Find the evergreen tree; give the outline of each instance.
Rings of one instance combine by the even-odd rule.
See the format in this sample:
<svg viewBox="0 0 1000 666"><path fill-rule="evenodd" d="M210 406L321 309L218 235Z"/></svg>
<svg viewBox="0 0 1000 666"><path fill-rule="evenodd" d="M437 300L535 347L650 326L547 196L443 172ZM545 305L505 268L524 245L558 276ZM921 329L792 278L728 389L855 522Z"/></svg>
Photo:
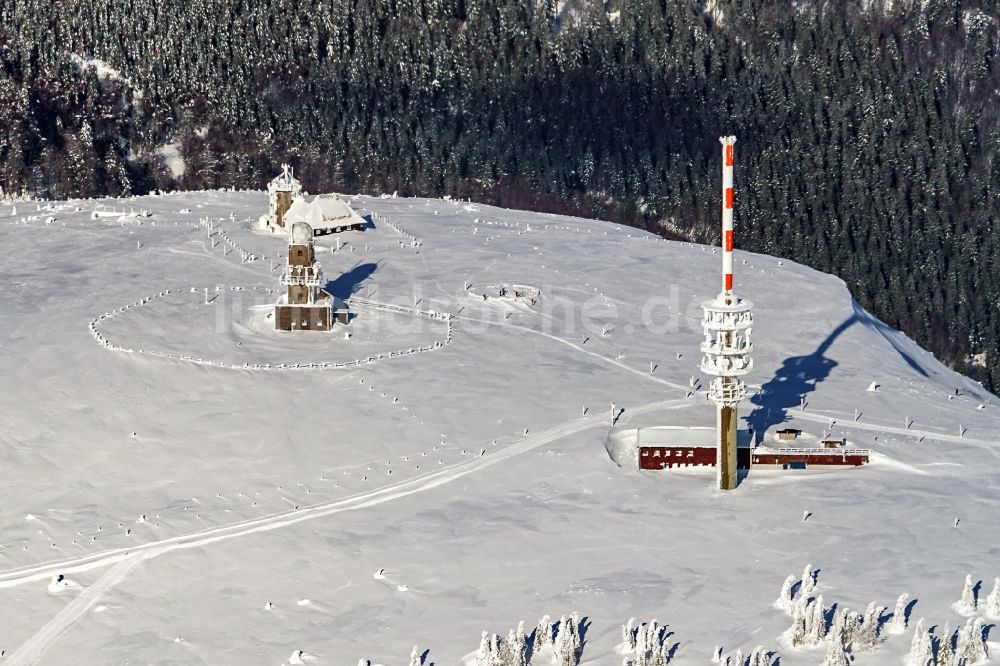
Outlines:
<svg viewBox="0 0 1000 666"><path fill-rule="evenodd" d="M960 599L954 606L955 611L964 615L970 615L975 613L977 608L977 601L975 589L971 574L967 574Z"/></svg>
<svg viewBox="0 0 1000 666"><path fill-rule="evenodd" d="M924 618L919 619L914 629L914 633L907 658L907 666L930 666L934 663L934 651L932 637L928 630L924 628Z"/></svg>
<svg viewBox="0 0 1000 666"><path fill-rule="evenodd" d="M906 609L909 598L909 594L903 593L897 599L891 620L888 626L888 631L895 634L900 634L904 633L907 626Z"/></svg>
<svg viewBox="0 0 1000 666"><path fill-rule="evenodd" d="M985 613L991 619L1000 619L1000 578L995 578L993 589L987 598Z"/></svg>
<svg viewBox="0 0 1000 666"><path fill-rule="evenodd" d="M827 643L827 648L822 666L850 666L850 662L845 651L844 646L838 635L831 635Z"/></svg>
<svg viewBox="0 0 1000 666"><path fill-rule="evenodd" d="M794 595L793 588L797 581L794 575L789 575L783 583L778 597L774 603L774 607L790 613L792 609L792 604Z"/></svg>

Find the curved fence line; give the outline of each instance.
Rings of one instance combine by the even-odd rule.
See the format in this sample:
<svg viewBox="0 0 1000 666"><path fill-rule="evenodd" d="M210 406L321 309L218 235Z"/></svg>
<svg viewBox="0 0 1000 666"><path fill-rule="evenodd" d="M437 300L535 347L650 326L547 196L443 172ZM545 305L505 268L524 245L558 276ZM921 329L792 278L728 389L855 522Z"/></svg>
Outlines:
<svg viewBox="0 0 1000 666"><path fill-rule="evenodd" d="M102 314L90 321L88 328L93 338L105 349L116 352L140 354L183 361L203 366L245 370L283 371L294 370L324 370L353 368L387 359L437 350L451 344L454 332L453 315L447 312L431 311L357 298L348 299L349 304L369 309L408 314L444 322L447 328L445 340L435 340L432 344L376 354L346 362L330 362L288 363L277 364L245 362L241 364L196 357L189 355L116 345L99 331L99 322L123 315L136 307L143 306L155 300L180 291L168 289L138 300ZM208 290L191 287L191 292L202 293ZM235 291L243 287L229 287Z"/></svg>

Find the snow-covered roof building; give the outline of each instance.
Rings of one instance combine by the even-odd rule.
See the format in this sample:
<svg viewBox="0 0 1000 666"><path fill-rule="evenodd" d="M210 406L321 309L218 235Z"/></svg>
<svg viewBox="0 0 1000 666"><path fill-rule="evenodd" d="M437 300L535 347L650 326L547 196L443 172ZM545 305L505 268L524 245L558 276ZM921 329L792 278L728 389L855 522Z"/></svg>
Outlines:
<svg viewBox="0 0 1000 666"><path fill-rule="evenodd" d="M286 232L297 222L307 223L313 230L314 235L318 236L353 230L363 230L367 222L359 215L337 194L318 195L311 201L307 201L300 182L295 178L292 168L284 163L281 173L268 184L269 209L267 214L260 217L260 226L274 232Z"/></svg>
<svg viewBox="0 0 1000 666"><path fill-rule="evenodd" d="M316 236L352 230L363 230L366 224L365 220L359 215L337 194L318 195L308 203L304 197L299 197L294 200L284 215L286 226L301 222L307 222Z"/></svg>

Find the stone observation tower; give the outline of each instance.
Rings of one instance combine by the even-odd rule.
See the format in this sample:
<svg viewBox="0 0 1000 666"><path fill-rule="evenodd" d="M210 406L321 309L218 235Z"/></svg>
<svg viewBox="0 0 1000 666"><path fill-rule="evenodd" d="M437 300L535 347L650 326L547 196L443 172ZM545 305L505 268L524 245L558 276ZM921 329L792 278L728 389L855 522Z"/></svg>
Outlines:
<svg viewBox="0 0 1000 666"><path fill-rule="evenodd" d="M274 308L275 329L280 330L329 330L335 321L347 323L347 307L337 307L334 298L322 288L325 284L321 263L316 262L312 229L306 222L296 222L290 229L287 262L279 281L288 291L280 297Z"/></svg>
<svg viewBox="0 0 1000 666"><path fill-rule="evenodd" d="M700 366L702 372L712 377L707 397L717 405L717 476L719 490L731 490L737 487L737 406L746 395L746 387L741 377L751 371L753 363L749 355L751 351L752 303L736 296L733 291L733 249L734 241L733 208L734 200L733 173L735 137L721 137L723 165L722 172L722 267L723 281L721 293L715 298L704 302L702 323L705 339L701 344L702 359Z"/></svg>
<svg viewBox="0 0 1000 666"><path fill-rule="evenodd" d="M281 173L268 184L269 208L267 219L268 226L272 228L285 228L284 216L294 201L300 197L302 190L300 182L294 178L293 171L289 165L283 164Z"/></svg>

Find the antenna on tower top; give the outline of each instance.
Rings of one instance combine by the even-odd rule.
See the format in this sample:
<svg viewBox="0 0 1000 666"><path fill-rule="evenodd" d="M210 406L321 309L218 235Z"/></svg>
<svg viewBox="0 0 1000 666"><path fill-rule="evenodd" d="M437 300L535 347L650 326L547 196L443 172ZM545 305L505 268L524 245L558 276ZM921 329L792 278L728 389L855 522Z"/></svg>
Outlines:
<svg viewBox="0 0 1000 666"><path fill-rule="evenodd" d="M734 163L734 145L736 140L735 136L724 136L719 139L723 149L722 172L722 209L721 213L722 229L723 264L722 268L723 278L723 293L727 296L731 295L733 288L733 266L732 257L734 241L734 223L733 219L734 191L733 169Z"/></svg>

